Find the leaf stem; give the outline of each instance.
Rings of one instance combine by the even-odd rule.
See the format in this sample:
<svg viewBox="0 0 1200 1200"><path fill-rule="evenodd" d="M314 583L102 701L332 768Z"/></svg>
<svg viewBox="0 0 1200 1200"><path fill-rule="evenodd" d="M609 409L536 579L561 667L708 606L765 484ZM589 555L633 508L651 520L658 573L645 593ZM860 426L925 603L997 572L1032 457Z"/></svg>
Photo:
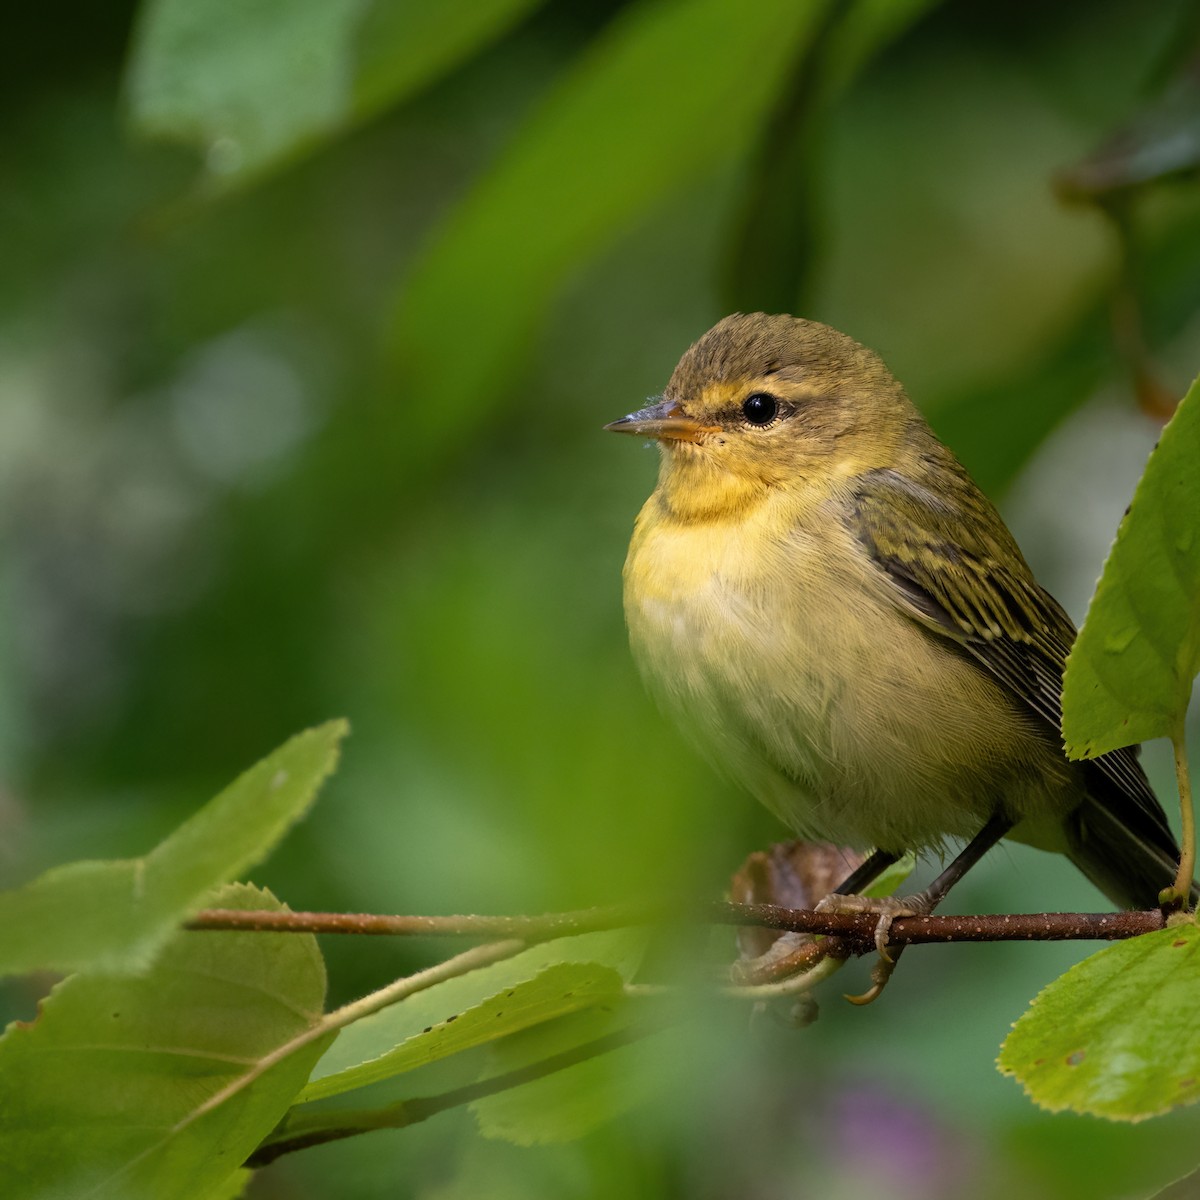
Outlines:
<svg viewBox="0 0 1200 1200"><path fill-rule="evenodd" d="M1190 896L1195 867L1196 843L1194 806L1191 788L1186 746L1185 717L1181 714L1172 742L1181 808L1181 858L1173 889L1181 897L1185 909L1190 909Z"/></svg>

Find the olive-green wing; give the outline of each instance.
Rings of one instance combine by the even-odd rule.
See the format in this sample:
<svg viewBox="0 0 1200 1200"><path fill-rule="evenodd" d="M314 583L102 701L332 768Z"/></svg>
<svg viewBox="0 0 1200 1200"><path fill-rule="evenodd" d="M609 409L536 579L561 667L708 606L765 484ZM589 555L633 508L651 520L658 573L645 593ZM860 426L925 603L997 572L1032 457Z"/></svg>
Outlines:
<svg viewBox="0 0 1200 1200"><path fill-rule="evenodd" d="M916 482L888 468L871 472L859 479L851 519L856 534L895 588L898 603L925 626L950 640L998 680L1013 697L1048 724L1056 741L1060 741L1062 673L1076 630L1059 604L1038 584L998 513L950 453L935 443L921 461L937 485ZM1175 843L1165 816L1137 760L1137 748L1126 748L1096 758L1086 769L1099 774L1094 799L1114 816L1169 853Z"/></svg>

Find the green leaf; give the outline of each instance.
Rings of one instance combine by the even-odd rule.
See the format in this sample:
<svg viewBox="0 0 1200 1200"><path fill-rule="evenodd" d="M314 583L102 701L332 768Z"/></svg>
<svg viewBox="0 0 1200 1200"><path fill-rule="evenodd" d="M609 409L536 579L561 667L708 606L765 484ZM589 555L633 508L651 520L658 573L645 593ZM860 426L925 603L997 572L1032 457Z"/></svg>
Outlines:
<svg viewBox="0 0 1200 1200"><path fill-rule="evenodd" d="M998 1061L1001 1072L1015 1076L1036 1103L1052 1111L1067 1110L1133 1122L1200 1100L1200 1037L1196 1033L1195 998L1200 992L1200 928L1189 923L1119 942L1077 964L1040 993L1006 1039Z"/></svg>
<svg viewBox="0 0 1200 1200"><path fill-rule="evenodd" d="M474 1102L471 1106L483 1135L525 1146L572 1141L661 1094L672 1076L670 1053L683 1049L678 1043L679 1029L659 1031ZM493 1048L488 1075L501 1074L536 1064L630 1029L642 1003L623 1000L616 1004L579 1012L504 1040Z"/></svg>
<svg viewBox="0 0 1200 1200"><path fill-rule="evenodd" d="M620 994L623 981L632 976L640 960L644 938L626 931L608 931L549 941L507 959L417 993L346 1028L322 1060L300 1098L302 1102L321 1099L367 1085L574 1010L609 1001Z"/></svg>
<svg viewBox="0 0 1200 1200"><path fill-rule="evenodd" d="M623 9L583 56L551 90L503 158L457 209L406 284L394 322L393 347L407 397L406 438L427 451L432 438L457 439L457 426L440 418L444 411L469 412L476 426L503 395L505 385L523 360L542 315L566 275L667 194L744 151L803 38L810 36L826 4L768 0L741 6L722 0L646 0ZM438 406L423 402L431 393L439 396Z"/></svg>
<svg viewBox="0 0 1200 1200"><path fill-rule="evenodd" d="M318 1040L262 1069L267 1056L318 1023L324 1000L326 972L314 938L305 934L195 933L177 931L149 973L134 978L71 977L51 991L33 1023L13 1023L0 1041L0 1195L60 1200L66 1196L104 1200L197 1200L234 1195L241 1163L281 1117L327 1042ZM214 898L226 907L283 909L271 895L246 885L230 885Z"/></svg>
<svg viewBox="0 0 1200 1200"><path fill-rule="evenodd" d="M1164 1188L1150 1195L1149 1200L1194 1200L1200 1193L1200 1168L1175 1180Z"/></svg>
<svg viewBox="0 0 1200 1200"><path fill-rule="evenodd" d="M128 76L129 107L135 128L149 135L183 141L201 148L210 178L233 177L260 169L296 144L338 126L351 104L355 35L365 9L363 0L210 0L151 0L143 9Z"/></svg>
<svg viewBox="0 0 1200 1200"><path fill-rule="evenodd" d="M138 132L192 144L204 154L206 185L213 190L240 184L431 82L530 11L541 0L473 0L468 4L427 4L412 0L250 0L149 0L143 8L126 81L132 123Z"/></svg>
<svg viewBox="0 0 1200 1200"><path fill-rule="evenodd" d="M194 1194L194 1200L240 1200L254 1175L253 1171L245 1169L239 1169L215 1184L211 1190Z"/></svg>
<svg viewBox="0 0 1200 1200"><path fill-rule="evenodd" d="M179 922L199 908L210 889L235 877L263 858L312 803L322 782L335 768L339 744L349 728L344 721L334 721L297 735L249 770L144 857L132 860L79 862L52 869L22 888L0 894L0 975L34 970L127 972L143 969Z"/></svg>
<svg viewBox="0 0 1200 1200"><path fill-rule="evenodd" d="M892 895L907 879L916 868L916 857L912 852L908 852L884 870L862 894L873 897L880 897Z"/></svg>
<svg viewBox="0 0 1200 1200"><path fill-rule="evenodd" d="M622 995L623 981L617 972L597 964L559 963L471 1008L448 1015L378 1057L314 1082L303 1092L303 1101L320 1099L380 1081L574 1011L616 1001Z"/></svg>
<svg viewBox="0 0 1200 1200"><path fill-rule="evenodd" d="M1063 732L1069 756L1081 759L1158 736L1172 736L1181 725L1200 660L1200 379L1182 400L1149 460L1108 559L1082 629L1066 664L1063 694Z"/></svg>

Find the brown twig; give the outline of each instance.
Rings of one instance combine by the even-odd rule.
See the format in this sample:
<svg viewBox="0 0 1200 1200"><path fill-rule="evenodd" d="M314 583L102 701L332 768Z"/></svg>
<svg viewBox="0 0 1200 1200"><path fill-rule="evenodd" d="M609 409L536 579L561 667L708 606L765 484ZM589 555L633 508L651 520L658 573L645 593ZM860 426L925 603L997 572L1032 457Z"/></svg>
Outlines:
<svg viewBox="0 0 1200 1200"><path fill-rule="evenodd" d="M613 906L539 915L499 916L476 915L419 916L205 909L185 924L191 930L225 930L406 936L429 935L517 938L530 942L607 929L659 923L702 923L760 927L832 936L846 940L857 953L872 950L877 917L869 913L830 913L757 904L714 902L705 905L655 904ZM1119 940L1163 928L1163 917L1158 910L1109 913L1058 913L959 915L896 918L888 938L891 944L1004 941Z"/></svg>
<svg viewBox="0 0 1200 1200"><path fill-rule="evenodd" d="M563 936L655 922L663 918L668 909L629 905L602 907L551 914L510 916L488 916L471 914L440 916L423 916L218 909L200 910L184 927L193 930L239 930L243 931L404 936L427 935L496 937L547 940Z"/></svg>

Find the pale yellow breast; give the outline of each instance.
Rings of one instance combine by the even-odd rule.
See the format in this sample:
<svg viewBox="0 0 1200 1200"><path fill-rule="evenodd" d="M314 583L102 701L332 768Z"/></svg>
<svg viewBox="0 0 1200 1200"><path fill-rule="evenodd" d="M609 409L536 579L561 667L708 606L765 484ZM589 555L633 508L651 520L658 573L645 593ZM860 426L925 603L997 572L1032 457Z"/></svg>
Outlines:
<svg viewBox="0 0 1200 1200"><path fill-rule="evenodd" d="M1017 812L1044 801L1046 769L1066 788L1069 773L1057 769L1031 722L1019 716L988 677L902 613L882 576L839 517L837 496L818 506L775 493L737 522L676 523L664 518L652 498L640 517L624 572L626 612L634 655L652 690L703 754L803 835L899 849L939 843L943 835L971 836L993 811L1001 793Z"/></svg>

